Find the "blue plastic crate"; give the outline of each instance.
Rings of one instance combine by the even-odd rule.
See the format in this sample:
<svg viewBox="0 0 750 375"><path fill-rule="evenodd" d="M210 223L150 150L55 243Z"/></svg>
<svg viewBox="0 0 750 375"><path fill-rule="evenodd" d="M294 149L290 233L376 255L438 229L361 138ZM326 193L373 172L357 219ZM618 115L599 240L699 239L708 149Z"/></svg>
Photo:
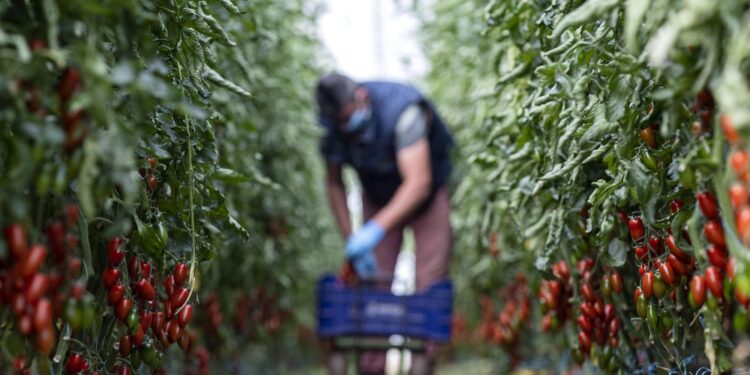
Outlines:
<svg viewBox="0 0 750 375"><path fill-rule="evenodd" d="M331 275L326 275L320 279L317 286L318 307L318 336L323 337L356 336L380 336L399 335L445 343L451 339L452 300L453 290L451 281L446 280L438 282L428 290L419 294L403 296L394 295L390 291L363 286L350 287L344 284Z"/></svg>

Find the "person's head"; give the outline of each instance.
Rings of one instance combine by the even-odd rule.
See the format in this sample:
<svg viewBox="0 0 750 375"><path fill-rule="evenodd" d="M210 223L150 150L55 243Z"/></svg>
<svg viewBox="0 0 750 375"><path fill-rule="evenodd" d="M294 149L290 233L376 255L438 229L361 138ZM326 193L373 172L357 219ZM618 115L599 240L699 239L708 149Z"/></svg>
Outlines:
<svg viewBox="0 0 750 375"><path fill-rule="evenodd" d="M349 133L354 133L361 129L365 123L369 120L370 115L369 100L367 90L359 85L349 77L336 73L330 73L321 78L316 85L316 100L321 118L329 121L343 131Z"/></svg>

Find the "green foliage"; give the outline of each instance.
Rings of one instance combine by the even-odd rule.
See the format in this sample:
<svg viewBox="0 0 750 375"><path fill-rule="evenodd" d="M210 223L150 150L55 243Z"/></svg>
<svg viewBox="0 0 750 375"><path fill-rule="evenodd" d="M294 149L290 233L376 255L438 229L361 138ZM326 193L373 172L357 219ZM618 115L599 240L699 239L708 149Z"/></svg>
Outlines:
<svg viewBox="0 0 750 375"><path fill-rule="evenodd" d="M44 229L65 204L78 204L82 212L81 240L89 292L97 298L97 320L91 330L73 332L74 343L62 340L57 352L64 359L68 350L97 352L89 360L93 369L108 369L116 362L117 352L109 350L123 331L108 312L99 276L106 265L106 241L116 235L128 237L127 254L150 261L160 276L178 261L190 263L190 287L196 312L196 328L205 320L199 299L215 290L228 318L238 295L262 285L279 298L276 308L288 312L283 323L311 325L314 280L323 269L332 269L339 246L322 193L321 170L316 152L317 129L313 116L311 88L321 69L314 64L319 48L314 36L315 10L300 0L282 3L263 0L249 2L192 0L172 2L116 0L94 1L44 1L0 1L0 226L21 222L30 233L32 242L45 242ZM221 330L228 347L216 348L216 356L240 352L253 343L276 341L276 353L299 347L282 338L298 331L284 329L284 335L263 334L260 338L233 332L230 318ZM66 71L80 72L80 85L72 89L71 99L63 98ZM170 360L173 369L193 364ZM146 158L157 158L157 165L151 169ZM5 255L6 245L0 240L0 255ZM0 365L11 362L4 352Z"/></svg>
<svg viewBox="0 0 750 375"><path fill-rule="evenodd" d="M722 196L727 189L721 173L722 151L717 122L694 134L692 127L697 118L689 109L698 91L708 88L715 92L720 112L730 112L741 132L745 132L748 91L747 82L747 45L736 44L746 34L748 9L743 1L541 1L464 1L442 0L427 9L425 20L425 49L434 67L427 79L439 107L448 108L468 165L455 196L461 245L476 251L468 253L460 247L458 262L471 269L469 280L480 294L498 288L519 270L549 279L549 266L560 259L572 264L587 256L597 260L597 271L619 266L631 286L639 282L625 227L615 213L642 217L649 231L656 234L669 227L679 232L686 222L695 229L700 215L693 215L695 192L714 189ZM688 356L694 348L678 341L672 343L678 360L649 359L669 367L684 366L680 359ZM642 129L653 127L659 144L654 150L640 139ZM498 233L500 254L496 259L487 255L488 240ZM673 199L682 199L688 205L682 214L671 215L668 206ZM563 339L572 347L578 346L572 326ZM639 364L626 358L620 367L630 370ZM715 355L707 350L705 360L716 367ZM700 255L700 247L680 243L686 249ZM669 309L667 302L659 308ZM681 317L689 322L692 316Z"/></svg>

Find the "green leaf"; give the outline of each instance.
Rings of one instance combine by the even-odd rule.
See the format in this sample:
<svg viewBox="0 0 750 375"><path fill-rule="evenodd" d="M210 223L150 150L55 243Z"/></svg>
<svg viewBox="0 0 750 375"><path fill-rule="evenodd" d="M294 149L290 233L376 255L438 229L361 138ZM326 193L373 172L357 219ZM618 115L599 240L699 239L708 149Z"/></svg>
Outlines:
<svg viewBox="0 0 750 375"><path fill-rule="evenodd" d="M608 257L606 258L608 266L615 267L619 267L625 264L629 248L625 242L618 239L613 239L609 244L607 248Z"/></svg>

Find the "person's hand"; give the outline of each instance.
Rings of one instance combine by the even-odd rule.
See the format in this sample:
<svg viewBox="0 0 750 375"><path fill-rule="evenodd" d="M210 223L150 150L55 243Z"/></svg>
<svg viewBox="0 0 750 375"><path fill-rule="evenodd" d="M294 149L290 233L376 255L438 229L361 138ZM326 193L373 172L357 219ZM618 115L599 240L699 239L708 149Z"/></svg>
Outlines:
<svg viewBox="0 0 750 375"><path fill-rule="evenodd" d="M361 228L349 237L346 248L346 257L351 260L357 274L360 278L367 279L375 277L378 271L377 266L373 252L375 248L385 235L385 230L373 220L369 221Z"/></svg>
<svg viewBox="0 0 750 375"><path fill-rule="evenodd" d="M377 222L370 220L363 226L348 238L346 246L346 257L349 259L355 260L364 254L371 253L377 245L383 238L385 234L385 231Z"/></svg>
<svg viewBox="0 0 750 375"><path fill-rule="evenodd" d="M362 279L372 279L377 275L378 271L376 262L372 251L367 253L366 253L359 256L353 260L353 265L356 271L358 277Z"/></svg>

